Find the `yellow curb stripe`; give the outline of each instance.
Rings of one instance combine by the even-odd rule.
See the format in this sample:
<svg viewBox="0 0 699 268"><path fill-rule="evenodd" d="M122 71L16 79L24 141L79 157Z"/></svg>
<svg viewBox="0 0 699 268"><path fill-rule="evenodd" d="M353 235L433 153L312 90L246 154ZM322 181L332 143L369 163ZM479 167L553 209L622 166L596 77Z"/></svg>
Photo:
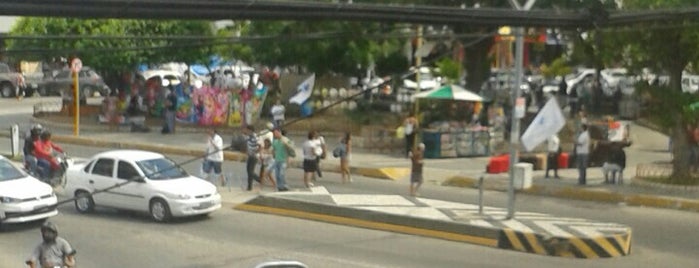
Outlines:
<svg viewBox="0 0 699 268"><path fill-rule="evenodd" d="M585 258L597 258L599 257L594 250L587 245L582 239L575 237L569 239L572 245L576 247Z"/></svg>
<svg viewBox="0 0 699 268"><path fill-rule="evenodd" d="M624 236L620 235L614 235L613 237L618 243L618 244L622 246L623 250L626 255L630 254L631 238L631 230L629 230L628 234Z"/></svg>
<svg viewBox="0 0 699 268"><path fill-rule="evenodd" d="M607 237L598 237L591 240L594 242L611 257L616 257L624 255L623 253L618 251L616 247L611 244L607 239Z"/></svg>
<svg viewBox="0 0 699 268"><path fill-rule="evenodd" d="M410 169L406 168L381 168L380 171L388 178L392 180L398 180L409 175L410 173Z"/></svg>
<svg viewBox="0 0 699 268"><path fill-rule="evenodd" d="M546 255L547 253L540 241L534 233L523 233L524 236L527 240L532 249L533 249L534 253Z"/></svg>
<svg viewBox="0 0 699 268"><path fill-rule="evenodd" d="M392 224L375 222L364 220L335 216L307 212L247 204L242 204L235 207L235 209L256 212L280 215L321 221L339 224L361 227L380 230L410 234L456 241L488 246L493 247L497 247L497 240L495 239L446 232Z"/></svg>
<svg viewBox="0 0 699 268"><path fill-rule="evenodd" d="M515 250L527 252L527 250L517 236L514 230L510 229L503 229L504 232L507 238L512 246Z"/></svg>

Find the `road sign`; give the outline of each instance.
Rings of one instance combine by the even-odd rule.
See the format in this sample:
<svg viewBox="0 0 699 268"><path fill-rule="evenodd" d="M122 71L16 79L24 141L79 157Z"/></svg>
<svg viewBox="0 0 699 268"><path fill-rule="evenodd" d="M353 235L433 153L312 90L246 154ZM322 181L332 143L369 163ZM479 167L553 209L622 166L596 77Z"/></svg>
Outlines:
<svg viewBox="0 0 699 268"><path fill-rule="evenodd" d="M79 72L82 68L82 61L78 58L74 58L71 62L71 71L75 72Z"/></svg>

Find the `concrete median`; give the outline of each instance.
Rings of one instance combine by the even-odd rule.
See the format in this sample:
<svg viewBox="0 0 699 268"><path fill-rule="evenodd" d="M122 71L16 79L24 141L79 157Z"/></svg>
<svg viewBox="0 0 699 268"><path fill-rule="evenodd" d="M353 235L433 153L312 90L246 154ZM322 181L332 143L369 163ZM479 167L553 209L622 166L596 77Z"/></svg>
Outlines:
<svg viewBox="0 0 699 268"><path fill-rule="evenodd" d="M502 227L487 226L487 222L496 221L511 225L511 220L476 219L470 220L444 220L384 212L369 208L338 205L328 201L331 195L319 195L307 193L284 193L282 194L271 194L259 196L235 207L239 210L277 215L393 232L430 237L549 256L580 258L604 258L625 256L630 254L631 242L631 228L615 224L587 222L581 221L570 223L570 219L556 221L557 218L541 219L542 215L537 215L538 222L532 221L528 225L540 224L553 230L557 229L562 231L533 231L526 227L525 231ZM573 230L568 233L561 230ZM370 195L364 199L371 199Z"/></svg>

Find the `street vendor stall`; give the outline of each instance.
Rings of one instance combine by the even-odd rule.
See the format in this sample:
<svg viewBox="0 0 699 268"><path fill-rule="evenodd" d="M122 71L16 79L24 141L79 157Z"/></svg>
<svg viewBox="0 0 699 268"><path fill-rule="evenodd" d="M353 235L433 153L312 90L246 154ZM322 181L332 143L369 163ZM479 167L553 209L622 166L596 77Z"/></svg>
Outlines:
<svg viewBox="0 0 699 268"><path fill-rule="evenodd" d="M434 100L432 109L424 109L423 118L426 123L422 125L420 135L425 146L425 158L432 158L481 156L490 154L490 134L488 128L480 125L478 120L481 107L482 97L457 85L446 85L439 88L413 95L413 99L423 99ZM441 116L433 116L437 113Z"/></svg>

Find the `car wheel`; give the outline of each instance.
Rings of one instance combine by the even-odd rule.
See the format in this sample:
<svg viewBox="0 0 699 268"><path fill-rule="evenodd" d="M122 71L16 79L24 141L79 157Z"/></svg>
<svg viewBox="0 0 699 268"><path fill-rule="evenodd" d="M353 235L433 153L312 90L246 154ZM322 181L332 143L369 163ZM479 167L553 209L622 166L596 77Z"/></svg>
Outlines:
<svg viewBox="0 0 699 268"><path fill-rule="evenodd" d="M0 95L5 98L8 98L13 96L15 92L14 88L13 87L10 83L5 82L0 85Z"/></svg>
<svg viewBox="0 0 699 268"><path fill-rule="evenodd" d="M171 217L171 213L168 205L164 200L160 199L155 199L151 201L150 206L150 213L152 218L157 222L167 222Z"/></svg>
<svg viewBox="0 0 699 268"><path fill-rule="evenodd" d="M76 198L74 202L75 202L75 207L78 212L83 213L88 213L93 211L95 206L93 198L86 192L84 191L78 191L75 196Z"/></svg>
<svg viewBox="0 0 699 268"><path fill-rule="evenodd" d="M27 97L31 97L35 94L36 90L34 88L28 87L27 87L24 92L26 98Z"/></svg>
<svg viewBox="0 0 699 268"><path fill-rule="evenodd" d="M83 94L85 97L86 98L94 97L95 92L94 88L90 87L91 86L87 86L83 88Z"/></svg>

